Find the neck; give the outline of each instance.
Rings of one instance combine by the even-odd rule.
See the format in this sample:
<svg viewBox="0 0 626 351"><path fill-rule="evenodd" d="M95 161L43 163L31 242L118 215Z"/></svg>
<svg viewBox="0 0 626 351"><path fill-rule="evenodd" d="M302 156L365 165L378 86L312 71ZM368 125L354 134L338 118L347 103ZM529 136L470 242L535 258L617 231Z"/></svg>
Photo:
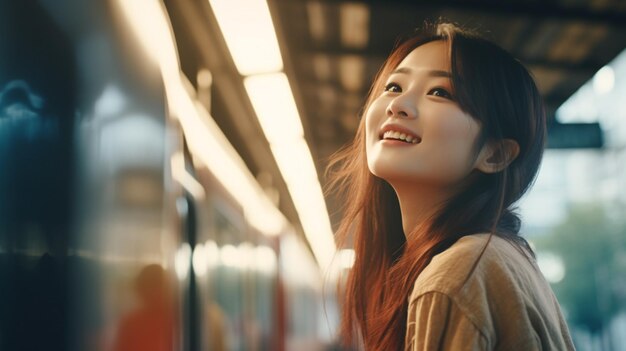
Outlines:
<svg viewBox="0 0 626 351"><path fill-rule="evenodd" d="M403 230L405 235L409 240L408 236L417 226L424 225L430 225L431 216L440 208L443 203L453 195L453 191L439 187L412 183L395 182L391 184L394 189L398 198L401 211Z"/></svg>

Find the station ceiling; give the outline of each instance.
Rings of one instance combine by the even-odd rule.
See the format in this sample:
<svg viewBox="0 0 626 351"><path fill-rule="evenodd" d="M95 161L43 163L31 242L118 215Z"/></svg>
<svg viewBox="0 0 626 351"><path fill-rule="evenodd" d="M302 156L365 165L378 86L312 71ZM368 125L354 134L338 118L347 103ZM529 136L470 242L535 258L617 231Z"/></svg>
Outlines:
<svg viewBox="0 0 626 351"><path fill-rule="evenodd" d="M289 77L321 183L325 183L323 176L328 157L353 137L359 120L359 112L372 79L399 38L408 36L427 21L431 22L440 18L477 30L510 52L531 70L545 101L549 120L553 121L556 109L599 70L626 48L626 2L619 0L553 0L549 1L493 0L442 0L438 1L378 0L347 1L343 0L268 0L285 64L285 71ZM297 215L246 94L242 81L229 55L208 1L198 0L165 0L177 41L183 71L194 85L198 71L208 69L214 75L209 110L250 169L265 186L277 189L280 195L279 208L302 233ZM567 142L553 147L568 147L567 140L582 140L577 134L598 130L584 126L560 129L554 135ZM340 216L337 211L336 200L330 196L326 199L334 229ZM600 146L593 139L589 146Z"/></svg>

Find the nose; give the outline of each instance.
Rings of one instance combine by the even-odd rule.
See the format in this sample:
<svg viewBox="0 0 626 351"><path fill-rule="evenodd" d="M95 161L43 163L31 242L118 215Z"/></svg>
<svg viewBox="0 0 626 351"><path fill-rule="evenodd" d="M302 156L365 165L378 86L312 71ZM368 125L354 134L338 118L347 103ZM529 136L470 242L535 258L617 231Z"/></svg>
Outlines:
<svg viewBox="0 0 626 351"><path fill-rule="evenodd" d="M416 118L418 114L417 107L415 104L415 101L411 101L409 97L405 95L400 95L391 100L387 106L386 113L388 117L407 118Z"/></svg>

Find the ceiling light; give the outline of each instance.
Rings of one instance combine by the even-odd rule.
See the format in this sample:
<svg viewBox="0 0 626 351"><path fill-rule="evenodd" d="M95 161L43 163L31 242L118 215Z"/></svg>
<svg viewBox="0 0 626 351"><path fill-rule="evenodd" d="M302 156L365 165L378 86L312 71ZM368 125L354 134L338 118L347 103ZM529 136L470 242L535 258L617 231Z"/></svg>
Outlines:
<svg viewBox="0 0 626 351"><path fill-rule="evenodd" d="M244 84L247 91L256 114L268 141L273 144L285 143L291 140L298 139L303 137L303 130L300 118L293 96L287 77L284 73L277 73L273 74L261 75L248 77L244 80Z"/></svg>
<svg viewBox="0 0 626 351"><path fill-rule="evenodd" d="M265 0L209 0L216 18L234 62L241 75L248 75L261 73L276 72L282 70L283 64L269 9Z"/></svg>
<svg viewBox="0 0 626 351"><path fill-rule="evenodd" d="M126 22L138 38L147 55L158 63L160 67L165 80L171 80L173 76L178 75L179 69L179 64L176 47L171 31L171 27L162 3L155 0L118 0L117 2L126 18Z"/></svg>
<svg viewBox="0 0 626 351"><path fill-rule="evenodd" d="M285 181L295 206L306 237L323 272L329 269L336 248L325 202L310 151L304 139L300 140L288 145L271 145L272 151Z"/></svg>

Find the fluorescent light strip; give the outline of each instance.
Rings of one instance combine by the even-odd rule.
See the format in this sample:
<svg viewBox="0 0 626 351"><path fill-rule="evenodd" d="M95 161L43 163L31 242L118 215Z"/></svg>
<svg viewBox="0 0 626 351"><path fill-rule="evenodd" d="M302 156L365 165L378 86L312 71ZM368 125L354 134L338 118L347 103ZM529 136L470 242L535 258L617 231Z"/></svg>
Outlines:
<svg viewBox="0 0 626 351"><path fill-rule="evenodd" d="M118 0L117 2L124 15L126 18L126 22L137 36L147 55L152 58L160 67L165 80L169 80L176 79L179 73L179 62L175 43L172 33L171 27L164 8L162 2L157 0Z"/></svg>
<svg viewBox="0 0 626 351"><path fill-rule="evenodd" d="M272 74L251 76L244 79L244 84L252 104L265 135L268 141L273 144L283 144L302 139L304 134L300 118L287 77L284 73L276 73Z"/></svg>
<svg viewBox="0 0 626 351"><path fill-rule="evenodd" d="M243 75L251 75L244 79L244 84L260 124L269 143L292 198L305 233L320 267L324 272L330 267L336 248L328 214L313 160L305 140L301 121L287 77L282 71L282 63L274 29L265 0L209 0L239 72ZM266 64L273 61L273 65ZM252 12L252 18L248 18Z"/></svg>
<svg viewBox="0 0 626 351"><path fill-rule="evenodd" d="M329 267L336 249L328 214L315 167L309 148L303 137L303 131L300 118L287 77L284 73L275 73L248 77L244 79L244 84L264 133L269 142L274 156L288 188L295 206L306 236L322 269Z"/></svg>
<svg viewBox="0 0 626 351"><path fill-rule="evenodd" d="M326 270L330 265L336 248L326 206L310 151L304 139L289 144L271 145L272 151L286 183L301 221L305 234L322 269Z"/></svg>
<svg viewBox="0 0 626 351"><path fill-rule="evenodd" d="M261 73L276 72L282 70L283 64L269 9L265 0L209 0L218 23L238 71L243 75L248 75Z"/></svg>

